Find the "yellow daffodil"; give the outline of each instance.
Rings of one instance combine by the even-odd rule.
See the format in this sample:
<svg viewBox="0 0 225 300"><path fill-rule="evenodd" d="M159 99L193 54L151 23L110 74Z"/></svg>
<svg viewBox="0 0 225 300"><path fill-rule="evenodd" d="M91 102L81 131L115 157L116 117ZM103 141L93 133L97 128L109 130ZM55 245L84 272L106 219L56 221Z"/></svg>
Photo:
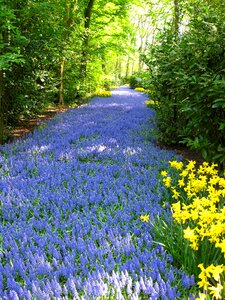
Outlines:
<svg viewBox="0 0 225 300"><path fill-rule="evenodd" d="M150 215L141 215L140 218L141 221L144 222L149 222L150 217L148 216Z"/></svg>
<svg viewBox="0 0 225 300"><path fill-rule="evenodd" d="M219 265L215 266L212 265L211 271L212 275L213 278L218 282L220 280L220 276L224 271L225 269L223 265Z"/></svg>
<svg viewBox="0 0 225 300"><path fill-rule="evenodd" d="M167 176L167 172L165 171L161 171L161 175L164 177Z"/></svg>
<svg viewBox="0 0 225 300"><path fill-rule="evenodd" d="M169 163L171 167L176 169L177 170L181 170L183 167L183 162L173 161L169 161Z"/></svg>
<svg viewBox="0 0 225 300"><path fill-rule="evenodd" d="M198 285L203 292L199 294L197 300L213 299L221 299L224 297L225 277L225 265L219 265L215 266L213 263L218 259L225 257L225 204L225 178L219 176L216 164L210 164L206 162L196 168L196 162L191 161L185 166L175 161L170 161L170 167L177 170L178 176L174 175L174 169L170 178L170 172L162 171L164 185L170 190L171 198L177 202L171 204L174 221L182 226L184 238L188 240L192 249L196 251L200 246L204 247L210 247L210 251L215 251L215 258L210 261L211 265L205 268L203 264L199 264L200 271ZM205 254L207 254L207 248Z"/></svg>
<svg viewBox="0 0 225 300"><path fill-rule="evenodd" d="M172 190L173 195L172 196L173 199L178 200L180 195L180 194L174 187Z"/></svg>
<svg viewBox="0 0 225 300"><path fill-rule="evenodd" d="M195 299L198 300L206 300L207 299L207 295L203 293L200 293L198 298Z"/></svg>
<svg viewBox="0 0 225 300"><path fill-rule="evenodd" d="M170 188L171 186L171 177L167 176L169 177L165 177L163 180L164 183L167 188Z"/></svg>
<svg viewBox="0 0 225 300"><path fill-rule="evenodd" d="M212 295L213 299L222 299L221 296L221 292L223 288L223 287L222 285L218 283L217 286L213 286L209 287L210 292L211 290L210 294Z"/></svg>

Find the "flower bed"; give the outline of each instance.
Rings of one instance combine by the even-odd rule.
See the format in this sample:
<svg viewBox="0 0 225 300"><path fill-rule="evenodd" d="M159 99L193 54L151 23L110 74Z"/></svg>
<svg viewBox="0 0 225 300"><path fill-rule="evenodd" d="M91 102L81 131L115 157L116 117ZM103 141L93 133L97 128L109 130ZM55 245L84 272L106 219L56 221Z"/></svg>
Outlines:
<svg viewBox="0 0 225 300"><path fill-rule="evenodd" d="M225 180L224 176L220 176L217 165L205 162L196 168L196 161L191 161L185 166L182 162L170 161L170 166L169 173L164 170L160 173L164 177L163 182L170 192L170 196L166 196L172 207L172 214L177 235L181 241L183 240L185 256L177 259L188 273L194 274L198 281L198 285L202 292L199 296L199 300L210 299L224 299L225 295L224 289L225 283L225 267L224 263L225 245L225 210L224 206L225 200ZM172 247L167 243L168 249ZM191 257L188 261L186 257Z"/></svg>
<svg viewBox="0 0 225 300"><path fill-rule="evenodd" d="M167 162L175 157L174 152L157 148L149 132L149 118L154 118L154 111L145 107L146 96L125 88L112 92L112 98L95 98L87 105L58 114L53 120L46 122L47 126L40 126L26 139L22 139L13 144L0 146L0 197L1 201L0 212L0 299L164 299L186 299L194 283L192 277L186 275L173 265L171 254L166 252L160 244L155 243L153 229L148 222L141 221L140 216L147 215L152 222L165 212L160 202L165 189L159 181L160 171L168 166Z"/></svg>

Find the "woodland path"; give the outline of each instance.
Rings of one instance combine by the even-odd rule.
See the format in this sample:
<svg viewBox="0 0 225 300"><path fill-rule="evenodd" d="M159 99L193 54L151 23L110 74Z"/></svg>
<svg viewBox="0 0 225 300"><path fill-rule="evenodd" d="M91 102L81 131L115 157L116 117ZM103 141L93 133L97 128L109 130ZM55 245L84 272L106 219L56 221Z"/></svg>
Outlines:
<svg viewBox="0 0 225 300"><path fill-rule="evenodd" d="M165 215L170 219L170 213L160 205L165 190L160 183L160 171L166 167L169 160L176 157L174 152L158 148L150 133L151 119L155 117L154 111L147 108L145 104L146 96L122 86L113 92L110 98L94 98L91 102L76 109L70 109L35 129L32 135L12 143L0 147L0 183L1 211L0 234L2 238L2 246L0 272L0 298L5 299L143 299L179 299L181 290L189 289L193 280L173 267L171 256L159 245L155 243L152 225L157 216ZM150 216L150 223L141 222L139 217L146 214Z"/></svg>

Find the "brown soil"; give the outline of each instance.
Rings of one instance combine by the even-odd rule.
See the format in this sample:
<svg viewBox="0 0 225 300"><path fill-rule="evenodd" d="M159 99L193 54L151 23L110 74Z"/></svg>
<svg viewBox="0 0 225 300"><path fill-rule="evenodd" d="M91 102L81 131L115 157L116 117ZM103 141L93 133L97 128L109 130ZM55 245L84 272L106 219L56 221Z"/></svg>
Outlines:
<svg viewBox="0 0 225 300"><path fill-rule="evenodd" d="M204 160L200 152L195 150L192 150L184 146L178 145L171 146L165 145L164 145L161 143L157 142L157 147L158 145L161 149L162 148L175 151L178 155L181 155L184 159L185 161L189 161L191 160L196 161L197 165L203 164Z"/></svg>
<svg viewBox="0 0 225 300"><path fill-rule="evenodd" d="M33 132L34 128L40 123L53 118L57 113L63 112L68 108L64 107L55 107L53 108L49 108L44 111L39 115L38 114L35 118L27 119L21 119L19 120L17 125L11 132L8 138L8 143L14 142L16 140L26 135L31 132Z"/></svg>

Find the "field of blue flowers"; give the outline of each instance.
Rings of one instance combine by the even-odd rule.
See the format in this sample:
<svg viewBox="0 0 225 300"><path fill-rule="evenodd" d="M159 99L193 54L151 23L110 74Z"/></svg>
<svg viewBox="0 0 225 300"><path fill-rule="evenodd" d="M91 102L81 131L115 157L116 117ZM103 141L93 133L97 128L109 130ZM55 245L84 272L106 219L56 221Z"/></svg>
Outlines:
<svg viewBox="0 0 225 300"><path fill-rule="evenodd" d="M193 284L193 279L184 274L173 266L171 255L165 252L162 246L156 243L150 222L142 222L139 216L148 214L152 222L158 215L165 214L164 208L159 204L165 189L159 179L161 170L166 168L169 160L176 156L173 152L157 148L151 135L152 120L155 116L154 111L145 106L146 96L142 93L123 87L113 91L110 98L93 98L90 103L57 115L55 118L37 127L33 134L14 143L0 146L0 298L5 299L126 299L184 299L184 294Z"/></svg>

